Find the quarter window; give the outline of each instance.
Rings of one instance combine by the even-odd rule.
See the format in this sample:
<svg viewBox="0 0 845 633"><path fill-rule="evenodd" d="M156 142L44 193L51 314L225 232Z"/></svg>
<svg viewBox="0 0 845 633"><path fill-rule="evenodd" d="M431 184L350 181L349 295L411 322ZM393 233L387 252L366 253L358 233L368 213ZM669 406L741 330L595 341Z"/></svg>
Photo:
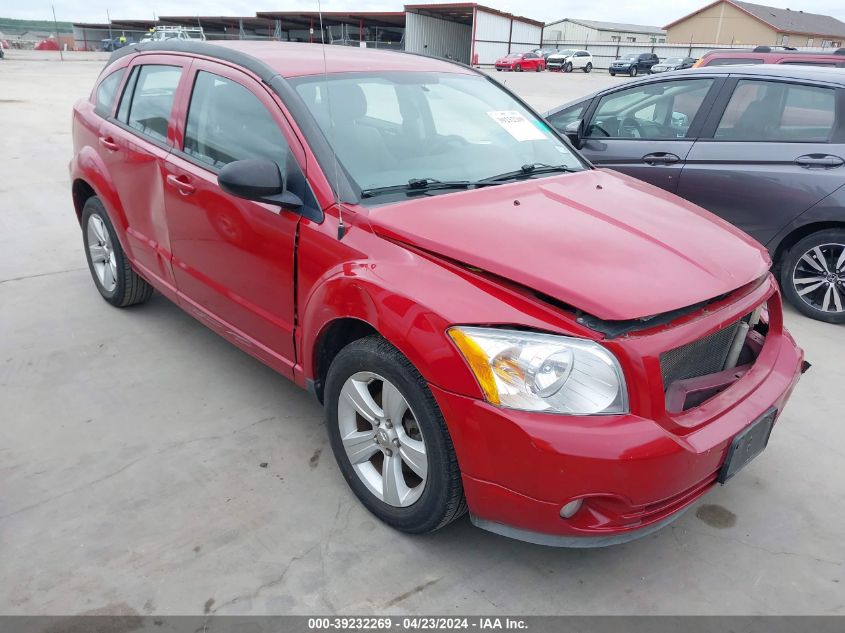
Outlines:
<svg viewBox="0 0 845 633"><path fill-rule="evenodd" d="M601 99L587 129L587 136L599 138L656 139L670 140L685 137L713 83L711 79L690 80L653 83L615 92L605 96Z"/></svg>
<svg viewBox="0 0 845 633"><path fill-rule="evenodd" d="M158 141L165 142L167 138L167 130L174 97L181 75L181 68L172 66L158 65L143 65L137 72L131 91L127 90L122 101L129 101L128 109L124 109L122 102L119 114L126 116L125 123L142 134Z"/></svg>
<svg viewBox="0 0 845 633"><path fill-rule="evenodd" d="M836 116L836 94L833 89L803 85L751 80L740 80L724 113L715 134L716 139L753 141L788 142L792 141L813 142L825 142L831 136Z"/></svg>
<svg viewBox="0 0 845 633"><path fill-rule="evenodd" d="M269 112L256 95L240 84L215 74L199 71L196 78L190 103L185 133L184 152L195 159L218 169L233 161L262 158L275 161L284 173L288 146L283 134Z"/></svg>
<svg viewBox="0 0 845 633"><path fill-rule="evenodd" d="M97 89L95 99L95 112L101 116L108 118L111 114L116 95L125 71L123 68L112 73L101 82Z"/></svg>

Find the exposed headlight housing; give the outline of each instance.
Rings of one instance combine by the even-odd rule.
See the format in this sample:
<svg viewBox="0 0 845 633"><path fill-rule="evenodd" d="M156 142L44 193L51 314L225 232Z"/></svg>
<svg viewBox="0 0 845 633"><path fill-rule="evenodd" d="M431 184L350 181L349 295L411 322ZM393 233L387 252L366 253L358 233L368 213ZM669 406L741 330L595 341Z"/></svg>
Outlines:
<svg viewBox="0 0 845 633"><path fill-rule="evenodd" d="M448 333L467 361L482 389L486 400L492 404L518 410L578 415L603 415L628 413L627 392L623 374L616 358L604 347L591 341L556 335L492 328L471 327L451 327Z"/></svg>

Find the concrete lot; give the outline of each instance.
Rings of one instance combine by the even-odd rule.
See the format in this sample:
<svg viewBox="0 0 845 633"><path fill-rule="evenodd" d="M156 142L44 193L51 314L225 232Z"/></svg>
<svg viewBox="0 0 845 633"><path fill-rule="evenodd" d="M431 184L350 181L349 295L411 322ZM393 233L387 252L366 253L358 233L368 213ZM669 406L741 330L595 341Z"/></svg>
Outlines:
<svg viewBox="0 0 845 633"><path fill-rule="evenodd" d="M357 502L339 474L327 443L321 408L306 394L221 339L161 297L128 311L111 308L97 295L85 265L80 233L71 205L67 168L71 154L70 111L73 101L87 94L103 62L16 60L14 53L0 64L0 136L3 148L0 204L0 614L152 613L175 614L439 613L582 614L845 614L845 475L845 394L845 330L788 313L788 324L814 366L799 385L764 454L726 487L715 489L671 527L642 540L603 550L556 550L508 540L473 528L467 518L433 535L409 538L380 524ZM541 110L619 80L605 75L497 75Z"/></svg>

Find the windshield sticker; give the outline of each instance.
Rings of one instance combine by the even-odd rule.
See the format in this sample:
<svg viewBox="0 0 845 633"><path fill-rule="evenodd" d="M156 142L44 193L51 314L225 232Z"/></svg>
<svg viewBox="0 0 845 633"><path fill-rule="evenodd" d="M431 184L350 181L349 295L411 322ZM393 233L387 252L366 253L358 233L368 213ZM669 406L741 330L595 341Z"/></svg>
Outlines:
<svg viewBox="0 0 845 633"><path fill-rule="evenodd" d="M546 136L541 130L536 127L518 111L491 111L486 113L515 139L519 142L537 140L545 140Z"/></svg>

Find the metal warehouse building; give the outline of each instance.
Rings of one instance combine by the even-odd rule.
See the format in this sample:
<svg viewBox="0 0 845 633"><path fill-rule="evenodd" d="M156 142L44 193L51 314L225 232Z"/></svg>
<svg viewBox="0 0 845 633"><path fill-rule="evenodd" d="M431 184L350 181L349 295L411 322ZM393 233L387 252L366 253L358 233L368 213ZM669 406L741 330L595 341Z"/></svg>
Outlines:
<svg viewBox="0 0 845 633"><path fill-rule="evenodd" d="M462 3L405 5L404 11L388 12L323 12L322 17L325 42L336 44L401 49L415 53L451 58L464 63L492 65L499 56L540 48L542 40L544 23L471 2ZM73 24L76 46L80 49L97 49L104 39L125 34L130 41L137 41L156 25L203 26L207 39L274 39L284 41L320 42L320 15L313 11L284 11L280 12L259 12L253 17L163 16L156 22L136 20L112 20L111 24Z"/></svg>
<svg viewBox="0 0 845 633"><path fill-rule="evenodd" d="M497 58L512 52L521 52L540 48L544 23L527 18L514 15L474 3L457 3L453 4L439 4L405 5L406 22L405 51L444 57L449 56L464 63L483 64L493 64Z"/></svg>

